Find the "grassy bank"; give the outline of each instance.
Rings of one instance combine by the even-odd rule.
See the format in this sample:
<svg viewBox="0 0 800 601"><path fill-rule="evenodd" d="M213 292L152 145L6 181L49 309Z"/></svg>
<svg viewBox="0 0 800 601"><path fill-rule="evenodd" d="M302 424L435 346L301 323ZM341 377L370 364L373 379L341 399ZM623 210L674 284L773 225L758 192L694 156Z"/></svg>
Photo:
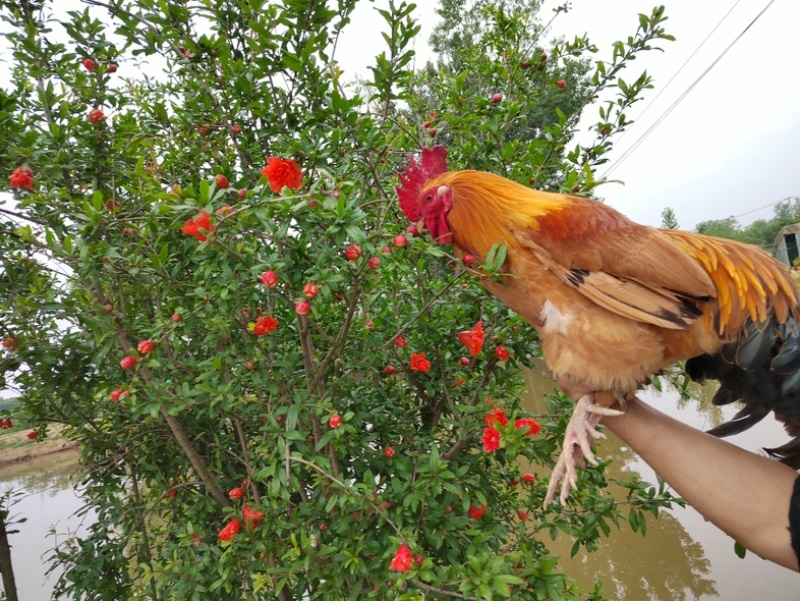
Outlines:
<svg viewBox="0 0 800 601"><path fill-rule="evenodd" d="M46 439L40 440L32 440L26 437L31 429L21 426L17 426L8 430L0 430L0 469L7 466L49 455L69 451L75 452L75 445L60 435L60 428L56 427L50 428Z"/></svg>

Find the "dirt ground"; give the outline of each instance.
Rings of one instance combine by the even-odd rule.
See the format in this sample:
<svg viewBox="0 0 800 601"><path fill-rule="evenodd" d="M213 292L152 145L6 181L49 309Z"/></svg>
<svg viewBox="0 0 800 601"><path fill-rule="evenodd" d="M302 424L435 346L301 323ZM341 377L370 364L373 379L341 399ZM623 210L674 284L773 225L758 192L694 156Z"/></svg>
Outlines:
<svg viewBox="0 0 800 601"><path fill-rule="evenodd" d="M63 438L56 432L51 430L47 439L41 441L31 440L27 438L28 431L7 432L0 435L0 469L34 459L58 453L72 453L77 454L77 447L74 443Z"/></svg>

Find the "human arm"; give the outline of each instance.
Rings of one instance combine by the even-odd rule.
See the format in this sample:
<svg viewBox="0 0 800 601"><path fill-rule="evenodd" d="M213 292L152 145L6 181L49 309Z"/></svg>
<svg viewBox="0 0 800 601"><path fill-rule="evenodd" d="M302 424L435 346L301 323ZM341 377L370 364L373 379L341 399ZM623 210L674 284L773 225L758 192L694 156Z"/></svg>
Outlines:
<svg viewBox="0 0 800 601"><path fill-rule="evenodd" d="M796 571L800 570L789 532L789 509L794 485L798 475L794 470L776 461L750 452L684 424L658 411L636 399L628 404L624 415L604 418L603 423L635 451L698 512L748 549L762 557Z"/></svg>

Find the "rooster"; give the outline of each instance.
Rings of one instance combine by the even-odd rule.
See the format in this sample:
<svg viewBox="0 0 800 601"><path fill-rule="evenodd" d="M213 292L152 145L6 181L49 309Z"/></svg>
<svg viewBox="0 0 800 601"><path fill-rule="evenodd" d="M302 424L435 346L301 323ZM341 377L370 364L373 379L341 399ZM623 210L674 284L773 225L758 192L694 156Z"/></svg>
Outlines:
<svg viewBox="0 0 800 601"><path fill-rule="evenodd" d="M573 196L538 191L493 174L469 170L448 172L445 147L423 148L420 163L411 157L396 189L404 216L442 244L450 244L459 259L471 253L481 263L496 245L506 246L507 255L499 278L482 278L483 286L523 318L539 333L543 355L559 386L577 404L566 430L562 454L555 465L544 504L549 505L559 490L562 505L577 482L576 468L584 460L597 465L590 443L604 436L595 428L602 416L620 414L619 410L652 375L677 362L686 360L686 373L693 379L717 378L721 385L713 400L717 405L741 400L745 407L729 422L709 431L721 437L744 431L772 410L795 438L787 444L766 451L796 468L800 467L800 341L798 291L786 268L760 249L734 241L687 232L638 225L607 205Z"/></svg>

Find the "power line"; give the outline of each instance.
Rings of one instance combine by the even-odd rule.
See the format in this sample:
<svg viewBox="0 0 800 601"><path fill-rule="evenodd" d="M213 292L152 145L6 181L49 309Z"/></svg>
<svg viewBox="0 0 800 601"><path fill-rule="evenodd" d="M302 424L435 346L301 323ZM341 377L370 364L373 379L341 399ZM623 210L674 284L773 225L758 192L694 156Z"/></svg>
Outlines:
<svg viewBox="0 0 800 601"><path fill-rule="evenodd" d="M725 14L717 23L692 53L678 69L667 82L650 101L640 114L636 118L634 123L639 121L655 103L662 94L668 89L670 85L701 49L737 6L741 0L736 0L729 10ZM618 144L631 129L626 129L617 140Z"/></svg>
<svg viewBox="0 0 800 601"><path fill-rule="evenodd" d="M700 75L650 127L649 127L623 155L601 176L601 180L607 177L627 159L638 147L669 115L699 83L717 64L728 52L761 17L770 7L776 0L770 0L766 6L755 17L721 53Z"/></svg>
<svg viewBox="0 0 800 601"><path fill-rule="evenodd" d="M794 197L788 196L787 197L760 207L745 212L738 215L733 216L734 219L768 208L776 205L783 202L789 201Z"/></svg>

